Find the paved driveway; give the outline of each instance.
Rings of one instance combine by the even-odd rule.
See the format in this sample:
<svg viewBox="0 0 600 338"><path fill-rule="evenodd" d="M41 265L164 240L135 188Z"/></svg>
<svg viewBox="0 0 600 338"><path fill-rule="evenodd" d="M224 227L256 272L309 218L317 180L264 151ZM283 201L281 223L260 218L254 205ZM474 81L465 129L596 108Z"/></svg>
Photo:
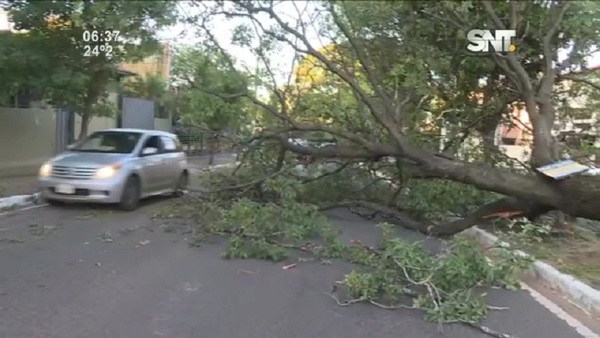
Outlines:
<svg viewBox="0 0 600 338"><path fill-rule="evenodd" d="M184 235L164 232L160 223L151 220L151 214L168 201L155 200L133 213L117 212L105 207L38 208L0 217L0 338L145 338L158 337L181 338L335 338L397 337L408 338L445 337L452 338L483 338L488 336L461 325L439 326L422 321L420 313L408 310L388 311L365 305L339 307L324 293L350 269L349 265L338 263L328 266L315 263L299 263L296 269L282 270L283 265L256 261L229 261L221 259L222 243L209 244L201 248L189 248ZM485 324L496 330L517 334L519 338L575 338L580 336L564 322L553 315L524 292L490 290L490 302L497 306L510 306L510 310L493 313ZM344 230L344 237L373 241L373 224L347 213L337 212L331 216ZM418 236L407 232L405 236Z"/></svg>

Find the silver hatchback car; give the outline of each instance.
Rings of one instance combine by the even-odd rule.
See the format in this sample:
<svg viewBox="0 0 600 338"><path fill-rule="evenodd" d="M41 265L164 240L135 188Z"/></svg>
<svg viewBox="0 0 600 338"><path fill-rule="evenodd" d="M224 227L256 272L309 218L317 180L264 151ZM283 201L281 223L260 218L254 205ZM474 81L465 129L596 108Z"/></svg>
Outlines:
<svg viewBox="0 0 600 338"><path fill-rule="evenodd" d="M189 182L189 175L187 159L176 135L162 131L135 129L109 129L94 133L42 165L39 171L39 184L42 190L42 197L50 204L60 204L64 202L80 202L117 203L122 210L135 210L142 198L170 193L177 195L184 194Z"/></svg>

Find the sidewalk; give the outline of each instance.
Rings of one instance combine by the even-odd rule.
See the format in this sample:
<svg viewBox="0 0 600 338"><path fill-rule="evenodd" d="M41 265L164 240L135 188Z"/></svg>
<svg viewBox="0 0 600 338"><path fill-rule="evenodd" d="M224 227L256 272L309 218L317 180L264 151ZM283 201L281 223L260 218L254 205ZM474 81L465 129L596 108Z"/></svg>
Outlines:
<svg viewBox="0 0 600 338"><path fill-rule="evenodd" d="M0 198L5 197L16 195L25 195L32 194L38 191L37 178L36 176L30 176L6 177L0 177Z"/></svg>

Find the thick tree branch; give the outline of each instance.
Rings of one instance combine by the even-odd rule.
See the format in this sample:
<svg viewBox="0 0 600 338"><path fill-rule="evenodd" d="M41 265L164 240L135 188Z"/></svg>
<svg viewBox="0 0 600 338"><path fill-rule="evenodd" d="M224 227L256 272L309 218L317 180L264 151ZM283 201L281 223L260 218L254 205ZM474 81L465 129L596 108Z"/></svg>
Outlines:
<svg viewBox="0 0 600 338"><path fill-rule="evenodd" d="M327 204L320 209L323 210L328 210L341 207L361 207L387 216L397 220L399 225L427 235L438 236L451 236L476 225L481 224L493 218L505 218L526 217L534 219L554 208L514 198L503 198L483 206L464 218L440 224L434 224L430 222L422 222L414 219L405 213L395 208L368 201L358 200L343 201Z"/></svg>
<svg viewBox="0 0 600 338"><path fill-rule="evenodd" d="M521 65L516 56L516 53L510 53L505 56L498 55L499 59L500 58L506 59L510 67L515 72L518 79L518 83L515 83L515 86L523 89L525 96L531 96L535 95L530 77L524 67ZM506 27L495 11L490 1L485 0L481 2L485 10L488 14L498 29L506 29ZM498 66L502 66L499 62Z"/></svg>
<svg viewBox="0 0 600 338"><path fill-rule="evenodd" d="M563 18L570 5L570 2L561 2L558 6L554 8L554 13L553 18L550 23L550 27L547 29L542 41L542 47L544 58L544 74L541 80L538 92L538 96L542 98L550 97L552 94L552 90L555 82L556 70L554 67L555 54L557 51L553 49L553 39L562 24Z"/></svg>

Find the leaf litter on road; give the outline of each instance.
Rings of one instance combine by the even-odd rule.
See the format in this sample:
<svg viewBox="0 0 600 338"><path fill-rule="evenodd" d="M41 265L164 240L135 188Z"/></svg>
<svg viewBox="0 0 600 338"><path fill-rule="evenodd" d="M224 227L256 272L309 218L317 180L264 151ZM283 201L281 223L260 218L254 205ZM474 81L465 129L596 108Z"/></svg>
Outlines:
<svg viewBox="0 0 600 338"><path fill-rule="evenodd" d="M29 225L29 231L31 235L38 236L43 236L51 233L57 229L57 227L55 226L45 226L35 223L33 223Z"/></svg>
<svg viewBox="0 0 600 338"><path fill-rule="evenodd" d="M150 244L150 241L148 240L142 240L144 241L140 241L139 240L138 245L135 246L135 248L139 248L140 246L144 246Z"/></svg>
<svg viewBox="0 0 600 338"><path fill-rule="evenodd" d="M282 267L282 269L287 270L297 267L297 264L293 263L293 264L286 265Z"/></svg>
<svg viewBox="0 0 600 338"><path fill-rule="evenodd" d="M119 229L118 231L119 235L123 236L128 235L136 231L140 226L136 226L138 225L130 227Z"/></svg>
<svg viewBox="0 0 600 338"><path fill-rule="evenodd" d="M110 231L108 231L99 236L99 238L100 240L106 243L110 243L114 241L112 235Z"/></svg>
<svg viewBox="0 0 600 338"><path fill-rule="evenodd" d="M15 238L0 238L0 243L15 244L20 243L24 243L25 241L21 239Z"/></svg>

